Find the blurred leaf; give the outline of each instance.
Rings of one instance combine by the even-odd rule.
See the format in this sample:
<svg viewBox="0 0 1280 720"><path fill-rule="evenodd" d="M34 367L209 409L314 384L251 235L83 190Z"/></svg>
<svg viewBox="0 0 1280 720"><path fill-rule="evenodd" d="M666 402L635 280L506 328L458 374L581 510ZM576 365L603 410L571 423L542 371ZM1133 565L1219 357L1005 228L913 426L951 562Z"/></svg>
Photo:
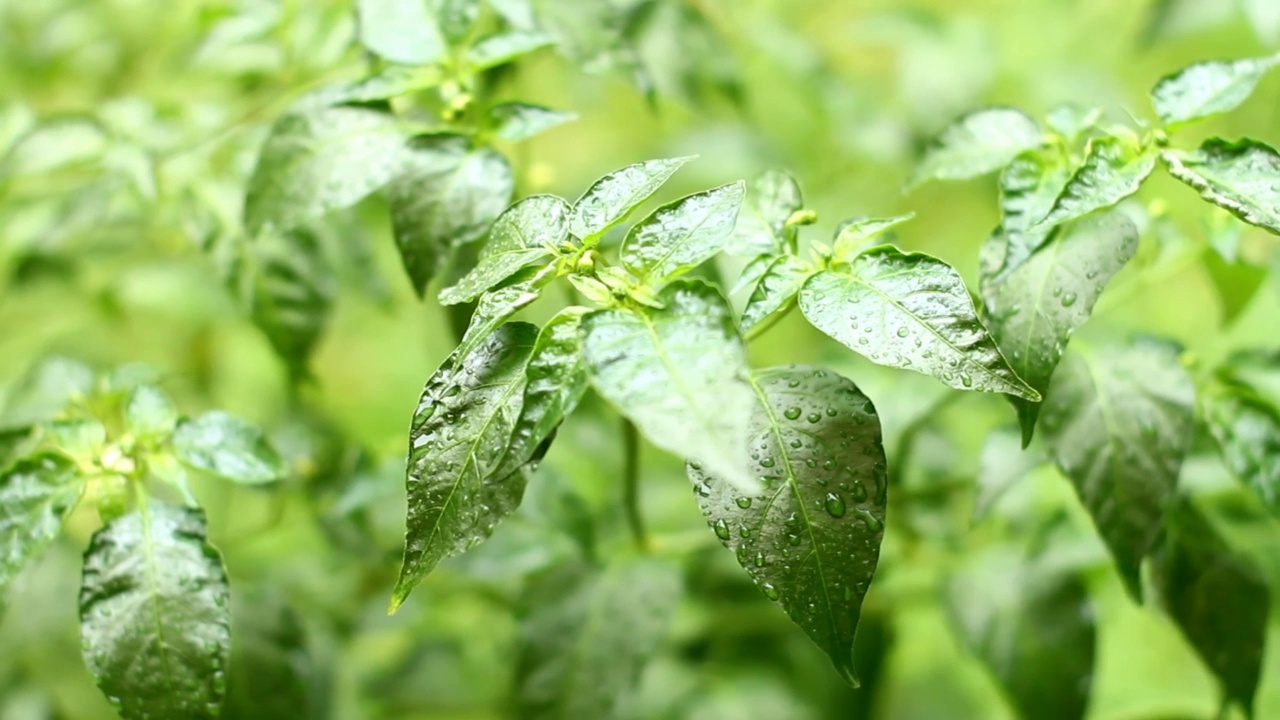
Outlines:
<svg viewBox="0 0 1280 720"><path fill-rule="evenodd" d="M743 311L739 325L739 330L744 337L750 337L752 330L761 327L764 322L776 314L792 307L801 288L814 271L810 266L792 255L784 255L771 262L759 279Z"/></svg>
<svg viewBox="0 0 1280 720"><path fill-rule="evenodd" d="M530 281L526 281L503 287L487 292L480 297L469 324L456 351L459 358L465 358L500 326L521 309L538 300L540 288Z"/></svg>
<svg viewBox="0 0 1280 720"><path fill-rule="evenodd" d="M187 466L239 484L256 485L277 481L283 478L285 470L280 459L259 428L229 413L217 410L180 422L172 437L173 452Z"/></svg>
<svg viewBox="0 0 1280 720"><path fill-rule="evenodd" d="M167 439L177 424L178 416L176 409L167 395L154 386L144 384L135 388L126 402L124 409L124 416L126 427L131 434L140 439L155 441Z"/></svg>
<svg viewBox="0 0 1280 720"><path fill-rule="evenodd" d="M620 719L619 700L631 689L645 663L661 644L681 595L681 583L677 568L658 558L617 559L601 570L579 565L563 566L544 575L525 594L527 608L520 622L520 645L516 671L516 701L518 716L525 720L549 720L567 718Z"/></svg>
<svg viewBox="0 0 1280 720"><path fill-rule="evenodd" d="M205 517L199 509L173 507L150 499L136 511L116 519L95 533L86 552L79 602L84 659L101 690L126 720L153 718L217 719L225 690L225 673L231 641L228 581L218 551L208 543Z"/></svg>
<svg viewBox="0 0 1280 720"><path fill-rule="evenodd" d="M883 535L887 486L886 465L878 418L872 404L852 382L832 372L812 367L794 366L755 371L751 384L759 400L751 415L751 473L763 481L766 496L751 498L692 463L687 468L707 522L767 597L778 604L830 658L837 671L851 684L858 685L852 651L863 599L874 574Z"/></svg>
<svg viewBox="0 0 1280 720"><path fill-rule="evenodd" d="M678 158L651 160L631 165L601 177L576 201L569 219L569 232L590 245L612 227L623 221L639 205L651 196L682 166L693 158L688 156Z"/></svg>
<svg viewBox="0 0 1280 720"><path fill-rule="evenodd" d="M233 599L232 612L235 634L228 674L227 691L222 717L243 720L318 720L326 717L320 685L322 678L300 619L292 609L278 599L263 593L253 593L248 600L241 596Z"/></svg>
<svg viewBox="0 0 1280 720"><path fill-rule="evenodd" d="M394 612L418 583L444 558L460 553L486 539L498 523L518 507L526 484L523 472L500 478L494 474L507 450L519 415L525 384L525 367L534 346L538 329L526 323L508 323L490 335L476 350L464 357L454 352L426 383L410 427L410 455L405 484L408 504L403 562L389 608Z"/></svg>
<svg viewBox="0 0 1280 720"><path fill-rule="evenodd" d="M1068 228L995 283L984 283L982 289L987 320L993 336L1015 372L1042 396L1047 396L1050 381L1072 333L1087 321L1097 300L1108 282L1132 258L1138 247L1138 233L1132 222L1123 214L1112 212L1086 219ZM1030 442L1042 404L1009 397L1018 413L1024 447ZM1003 238L996 234L989 242L1000 242Z"/></svg>
<svg viewBox="0 0 1280 720"><path fill-rule="evenodd" d="M535 195L518 201L501 214L492 225L476 266L457 283L441 292L440 303L448 305L471 301L513 275L527 265L547 257L568 237L567 216L570 208L563 199L550 195Z"/></svg>
<svg viewBox="0 0 1280 720"><path fill-rule="evenodd" d="M18 382L7 399L0 427L9 428L18 428L49 420L59 414L72 399L85 397L92 392L94 384L94 373L89 367L75 360L62 357L52 357L43 360L32 366Z"/></svg>
<svg viewBox="0 0 1280 720"><path fill-rule="evenodd" d="M1273 45L1280 41L1280 7L1269 0L1241 0L1244 12L1258 37L1265 43Z"/></svg>
<svg viewBox="0 0 1280 720"><path fill-rule="evenodd" d="M953 625L964 645L986 665L1022 718L1041 720L1080 720L1085 717L1093 679L1097 629L1087 589L1079 577L1028 559L1011 547L997 547L980 555L951 577L947 587L947 603Z"/></svg>
<svg viewBox="0 0 1280 720"><path fill-rule="evenodd" d="M328 323L332 307L335 281L331 269L325 261L318 235L310 228L301 227L280 233L268 229L247 247L256 265L252 288L252 316L255 324L263 331L274 350L285 362L295 380L306 375L307 360Z"/></svg>
<svg viewBox="0 0 1280 720"><path fill-rule="evenodd" d="M761 489L746 467L747 424L753 400L750 386L744 380L747 372L746 353L727 304L716 289L700 281L684 279L667 286L658 297L666 308L633 310L616 309L598 310L587 314L582 321L584 362L596 391L636 425L655 446L697 463L743 492L753 493Z"/></svg>
<svg viewBox="0 0 1280 720"><path fill-rule="evenodd" d="M1202 62L1187 67L1163 78L1153 87L1151 97L1154 108L1163 123L1171 126L1227 112L1242 104L1253 92L1260 79L1280 61L1280 56L1268 58Z"/></svg>
<svg viewBox="0 0 1280 720"><path fill-rule="evenodd" d="M1193 648L1223 685L1226 700L1238 703L1249 717L1253 717L1254 699L1263 661L1270 596L1269 588L1252 564L1244 557L1232 551L1213 527L1187 499L1171 508L1167 537L1153 561L1154 584L1165 607Z"/></svg>
<svg viewBox="0 0 1280 720"><path fill-rule="evenodd" d="M0 180L5 182L39 174L55 172L77 166L85 166L100 160L110 148L110 138L107 130L95 118L79 116L63 116L44 120L16 140L0 158Z"/></svg>
<svg viewBox="0 0 1280 720"><path fill-rule="evenodd" d="M1222 306L1221 318L1224 325L1229 325L1244 311L1263 285L1268 275L1267 269L1256 267L1240 262L1229 262L1217 250L1210 249L1204 253L1204 267L1216 291Z"/></svg>
<svg viewBox="0 0 1280 720"><path fill-rule="evenodd" d="M1280 517L1280 412L1243 389L1231 389L1220 395L1210 397L1206 402L1206 423L1228 468L1236 478L1245 484L1272 513Z"/></svg>
<svg viewBox="0 0 1280 720"><path fill-rule="evenodd" d="M832 257L834 262L850 262L862 247L870 241L883 236L896 226L915 218L914 212L889 218L875 218L861 217L848 220L841 224L833 242Z"/></svg>
<svg viewBox="0 0 1280 720"><path fill-rule="evenodd" d="M74 508L81 494L84 484L76 464L61 454L45 452L20 460L0 474L0 611L4 605L4 596L10 584L20 571L40 554L56 537L64 521Z"/></svg>
<svg viewBox="0 0 1280 720"><path fill-rule="evenodd" d="M1167 150L1161 156L1171 174L1197 191L1207 201L1225 209L1245 222L1280 235L1280 190L1276 189L1275 179L1280 173L1280 153L1260 142L1247 139L1232 143L1218 138L1211 138L1194 151Z"/></svg>
<svg viewBox="0 0 1280 720"><path fill-rule="evenodd" d="M979 176L1002 168L1023 152L1037 147L1042 142L1042 133L1035 121L1023 112L1010 108L995 107L979 110L960 117L945 129L931 142L908 184L913 187L931 179L956 180Z"/></svg>
<svg viewBox="0 0 1280 720"><path fill-rule="evenodd" d="M431 0L434 6L437 20L445 36L451 44L457 45L469 35L477 20L480 12L480 0Z"/></svg>
<svg viewBox="0 0 1280 720"><path fill-rule="evenodd" d="M1140 598L1139 565L1142 557L1152 551L1158 542L1165 505L1172 498L1182 462L1190 443L1195 399L1194 383L1179 362L1177 349L1149 340L1087 353L1073 347L1055 374L1040 419L1044 439L1061 472L1070 479L1113 556L1127 590L1135 598Z"/></svg>
<svg viewBox="0 0 1280 720"><path fill-rule="evenodd" d="M1047 460L1039 450L1025 449L1022 445L1020 433L999 429L988 434L980 452L976 477L977 489L972 516L972 523L977 523L985 519L991 510L1010 489Z"/></svg>
<svg viewBox="0 0 1280 720"><path fill-rule="evenodd" d="M480 71L509 63L523 56L554 44L556 39L546 33L518 30L491 35L481 39L469 48L466 53L466 62L473 70Z"/></svg>
<svg viewBox="0 0 1280 720"><path fill-rule="evenodd" d="M425 0L357 0L356 7L359 23L360 41L367 49L389 61L409 65L429 65L443 58L446 50L445 41L432 16L428 13Z"/></svg>
<svg viewBox="0 0 1280 720"><path fill-rule="evenodd" d="M403 172L390 183L388 193L396 242L413 287L421 298L426 287L453 249L481 238L507 206L514 189L514 180L509 162L490 148L472 148L465 137L454 135L424 135L412 139Z"/></svg>
<svg viewBox="0 0 1280 720"><path fill-rule="evenodd" d="M943 261L921 253L905 253L886 245L868 249L846 265L812 275L800 290L799 303L804 315L813 326L875 363L929 374L951 387L967 390L1008 393L1036 401L1040 397L1013 372L979 319L960 274Z"/></svg>
<svg viewBox="0 0 1280 720"><path fill-rule="evenodd" d="M780 253L786 250L789 244L789 235L786 223L791 216L803 208L801 189L795 179L787 173L779 170L769 170L747 184L743 205L726 251L732 254L753 255L764 253Z"/></svg>
<svg viewBox="0 0 1280 720"><path fill-rule="evenodd" d="M1114 205L1136 192L1155 167L1156 158L1154 154L1134 147L1125 138L1104 137L1092 139L1082 167L1076 170L1059 195L1049 213L1034 224L1031 230L1046 230L1052 227Z"/></svg>
<svg viewBox="0 0 1280 720"><path fill-rule="evenodd" d="M688 196L663 206L633 226L627 234L621 248L621 262L644 284L655 289L718 254L728 240L742 203L745 187L740 181Z"/></svg>
<svg viewBox="0 0 1280 720"><path fill-rule="evenodd" d="M490 106L487 111L489 123L493 126L495 136L508 141L521 141L535 136L560 125L577 120L579 116L572 112L558 110L521 102L510 102Z"/></svg>

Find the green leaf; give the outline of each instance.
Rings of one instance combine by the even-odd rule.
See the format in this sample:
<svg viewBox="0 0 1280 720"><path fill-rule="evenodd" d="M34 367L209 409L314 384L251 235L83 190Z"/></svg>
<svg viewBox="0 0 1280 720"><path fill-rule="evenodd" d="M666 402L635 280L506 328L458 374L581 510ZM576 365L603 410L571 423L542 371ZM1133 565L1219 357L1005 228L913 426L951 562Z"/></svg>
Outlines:
<svg viewBox="0 0 1280 720"><path fill-rule="evenodd" d="M540 289L531 280L492 290L481 296L474 311L470 322L457 349L458 358L465 358L500 326L521 309L528 306L539 297Z"/></svg>
<svg viewBox="0 0 1280 720"><path fill-rule="evenodd" d="M1225 209L1243 221L1280 235L1280 192L1277 188L1276 178L1280 173L1280 154L1264 143L1247 139L1232 143L1218 138L1211 138L1194 151L1167 150L1161 156L1171 174L1197 191L1207 201Z"/></svg>
<svg viewBox="0 0 1280 720"><path fill-rule="evenodd" d="M1004 495L1036 468L1048 461L1039 450L1028 450L1023 447L1019 433L1000 428L988 434L980 452L976 477L977 489L971 521L974 525L984 520Z"/></svg>
<svg viewBox="0 0 1280 720"><path fill-rule="evenodd" d="M535 136L565 123L576 121L579 117L576 113L558 110L532 104L517 102L492 105L487 111L489 124L494 128L493 133L499 138L510 141L521 141Z"/></svg>
<svg viewBox="0 0 1280 720"><path fill-rule="evenodd" d="M621 720L622 699L630 694L647 660L656 652L671 622L682 593L678 569L665 560L654 558L616 560L600 570L581 565L566 565L543 575L525 594L527 607L520 620L515 700L521 720L564 720L568 719Z"/></svg>
<svg viewBox="0 0 1280 720"><path fill-rule="evenodd" d="M1111 212L1086 219L1068 228L996 283L983 282L982 291L988 325L997 344L1017 375L1043 396L1047 395L1050 380L1072 333L1087 321L1098 298L1109 281L1133 257L1138 245L1138 231L1124 214ZM1030 442L1041 405L1011 396L1021 426L1024 446Z"/></svg>
<svg viewBox="0 0 1280 720"><path fill-rule="evenodd" d="M1032 230L1033 226L1050 211L1072 175L1072 170L1059 153L1049 152L1024 154L1013 161L1001 174L999 184L1000 189L1001 225L983 247L980 256L980 279L983 285L1000 281L1004 275L1015 270L1049 239L1052 230Z"/></svg>
<svg viewBox="0 0 1280 720"><path fill-rule="evenodd" d="M30 368L11 390L0 418L0 427L7 428L25 427L49 420L61 413L68 403L74 399L83 399L92 392L94 385L94 371L87 366L75 360L56 356L42 360Z"/></svg>
<svg viewBox="0 0 1280 720"><path fill-rule="evenodd" d="M86 552L79 600L84 660L101 690L126 720L155 718L218 719L225 690L225 672L230 646L229 586L219 553L208 541L204 514L195 508L177 508L150 499L143 507L113 521L95 533Z"/></svg>
<svg viewBox="0 0 1280 720"><path fill-rule="evenodd" d="M55 539L65 519L75 507L83 488L78 469L70 459L55 453L42 453L18 461L0 475L0 608L3 608L3 597L9 585L19 572Z"/></svg>
<svg viewBox="0 0 1280 720"><path fill-rule="evenodd" d="M285 473L284 465L259 428L229 413L214 410L180 423L172 436L172 445L175 455L188 466L240 484L255 485L281 480Z"/></svg>
<svg viewBox="0 0 1280 720"><path fill-rule="evenodd" d="M445 41L433 18L428 12L424 0L357 0L356 6L359 28L360 41L365 48L391 62L407 65L428 65L441 60L446 50Z"/></svg>
<svg viewBox="0 0 1280 720"><path fill-rule="evenodd" d="M273 593L254 592L238 595L232 602L232 619L236 635L231 654L223 718L240 720L309 720L326 717L324 695L315 691L324 684L323 667L319 667L299 615Z"/></svg>
<svg viewBox="0 0 1280 720"><path fill-rule="evenodd" d="M177 411L167 395L154 386L143 384L134 389L126 402L124 409L124 419L129 432L138 438L156 441L166 439L176 426L178 419Z"/></svg>
<svg viewBox="0 0 1280 720"><path fill-rule="evenodd" d="M1180 364L1177 349L1154 342L1141 342L1087 354L1075 349L1067 353L1055 375L1042 411L1040 423L1045 441L1061 472L1071 481L1112 554L1129 593L1140 599L1139 563L1157 544L1165 505L1173 495L1181 465L1191 439L1195 393L1193 381Z"/></svg>
<svg viewBox="0 0 1280 720"><path fill-rule="evenodd" d="M487 337L481 345L464 358L455 352L428 380L412 419L409 435L409 457L405 483L408 498L404 558L389 610L396 611L411 591L442 559L462 552L489 537L497 523L516 509L523 495L526 480L521 472L504 478L494 474L509 446L521 406L525 384L525 367L533 349L538 329L526 323L508 323Z"/></svg>
<svg viewBox="0 0 1280 720"><path fill-rule="evenodd" d="M454 135L424 135L413 139L403 172L390 183L388 194L396 243L415 291L422 296L428 283L456 247L481 239L504 210L514 190L514 178L509 164L503 156L490 148L473 148L465 137Z"/></svg>
<svg viewBox="0 0 1280 720"><path fill-rule="evenodd" d="M1221 304L1221 320L1224 325L1229 325L1245 310L1265 282L1269 274L1266 268L1253 266L1242 262L1230 262L1214 249L1206 249L1203 260L1203 266L1216 291Z"/></svg>
<svg viewBox="0 0 1280 720"><path fill-rule="evenodd" d="M1040 396L1015 375L980 320L959 273L941 260L919 253L904 253L889 245L866 250L847 265L812 275L800 290L799 303L804 316L816 328L877 364L906 369L934 376L948 386L968 390L1009 393L1035 402Z"/></svg>
<svg viewBox="0 0 1280 720"><path fill-rule="evenodd" d="M908 185L916 186L930 179L953 180L976 177L1002 168L1023 152L1037 147L1042 142L1042 133L1035 120L1022 112L1011 108L996 107L976 111L959 118L941 132L930 144Z"/></svg>
<svg viewBox="0 0 1280 720"><path fill-rule="evenodd" d="M295 379L306 375L306 362L326 327L331 313L336 280L324 256L319 237L310 228L300 227L282 233L269 229L248 247L256 266L252 289L252 315L254 323L261 329L277 354L284 360Z"/></svg>
<svg viewBox="0 0 1280 720"><path fill-rule="evenodd" d="M786 250L791 242L785 221L804 207L800 186L790 174L779 170L770 170L753 180L747 185L744 203L730 241L726 249L730 254L751 255L764 253L777 254Z"/></svg>
<svg viewBox="0 0 1280 720"><path fill-rule="evenodd" d="M606 175L597 180L575 203L569 221L570 233L586 242L596 240L611 228L624 220L634 208L650 197L681 167L693 158L688 156L677 158L652 160L631 165Z"/></svg>
<svg viewBox="0 0 1280 720"><path fill-rule="evenodd" d="M659 296L666 308L659 310L598 309L582 320L584 362L596 391L630 419L654 445L704 466L710 472L749 494L760 489L747 467L747 423L754 400L750 386L744 379L747 373L746 354L727 303L715 288L696 280L679 280L665 288Z"/></svg>
<svg viewBox="0 0 1280 720"><path fill-rule="evenodd" d="M1197 63L1162 78L1154 87L1151 93L1152 103L1157 114L1165 125L1171 126L1227 112L1242 104L1253 92L1260 79L1280 61L1279 57L1275 57L1229 61L1213 61Z"/></svg>
<svg viewBox="0 0 1280 720"><path fill-rule="evenodd" d="M519 416L515 424L510 442L495 474L500 477L508 475L530 462L559 425L576 407L587 387L588 379L583 364L582 351L581 322L588 309L580 307L568 307L550 319L539 333L526 368L526 383Z"/></svg>
<svg viewBox="0 0 1280 720"><path fill-rule="evenodd" d="M1156 158L1153 153L1134 147L1127 139L1118 137L1103 137L1092 139L1084 162L1074 173L1061 192L1049 213L1034 225L1031 230L1045 230L1096 211L1113 206L1136 192L1154 169Z"/></svg>
<svg viewBox="0 0 1280 720"><path fill-rule="evenodd" d="M530 31L516 30L484 37L466 51L466 63L475 71L483 70L506 64L525 55L555 44L555 38L545 33Z"/></svg>
<svg viewBox="0 0 1280 720"><path fill-rule="evenodd" d="M816 367L794 366L755 371L751 383L758 400L750 416L751 473L761 478L765 493L752 499L694 464L687 466L699 504L711 528L769 599L779 604L813 641L827 653L838 672L855 687L858 683L851 653L864 597L875 571L884 530L887 480L879 419L872 404L849 379Z"/></svg>
<svg viewBox="0 0 1280 720"><path fill-rule="evenodd" d="M1171 510L1166 540L1154 558L1152 576L1163 605L1197 653L1222 684L1226 700L1238 703L1249 717L1253 717L1253 705L1264 655L1268 613L1271 602L1268 584L1246 557L1232 551L1214 527L1189 500L1182 500Z"/></svg>
<svg viewBox="0 0 1280 720"><path fill-rule="evenodd" d="M1280 518L1280 413L1275 408L1244 390L1232 390L1211 398L1206 404L1206 423L1229 470L1254 493L1271 512Z"/></svg>
<svg viewBox="0 0 1280 720"><path fill-rule="evenodd" d="M1022 718L1041 720L1080 720L1085 717L1093 678L1097 636L1094 610L1084 583L1077 576L1024 557L1020 551L1006 546L989 550L968 563L947 582L947 606L952 623L964 646L985 664Z"/></svg>
<svg viewBox="0 0 1280 720"><path fill-rule="evenodd" d="M1273 45L1280 40L1280 7L1269 0L1242 0L1243 10L1255 33L1263 42Z"/></svg>
<svg viewBox="0 0 1280 720"><path fill-rule="evenodd" d="M468 36L475 25L480 13L480 0L431 0L435 10L436 17L440 27L450 44L458 45Z"/></svg>
<svg viewBox="0 0 1280 720"><path fill-rule="evenodd" d="M741 206L745 189L744 183L740 181L688 196L663 206L631 228L621 246L621 262L643 283L656 288L718 254L728 240Z"/></svg>
<svg viewBox="0 0 1280 720"><path fill-rule="evenodd" d="M744 337L750 337L754 329L772 316L792 306L801 288L814 271L808 264L793 256L784 255L771 262L757 283L743 311L738 327Z"/></svg>
<svg viewBox="0 0 1280 720"><path fill-rule="evenodd" d="M268 226L284 231L334 210L349 207L383 186L400 171L405 141L393 115L378 110L353 106L337 106L286 114L275 123L259 157L248 186L244 211L245 223L253 237Z"/></svg>
<svg viewBox="0 0 1280 720"><path fill-rule="evenodd" d="M852 219L842 223L836 234L832 249L832 258L837 262L849 262L867 242L881 236L892 228L914 218L914 212L890 218L873 218L863 217Z"/></svg>
<svg viewBox="0 0 1280 720"><path fill-rule="evenodd" d="M535 195L521 200L511 206L494 221L476 266L456 284L442 291L439 302L446 305L469 302L513 275L525 266L552 255L552 249L560 245L568 236L567 215L570 209L563 199L550 195Z"/></svg>

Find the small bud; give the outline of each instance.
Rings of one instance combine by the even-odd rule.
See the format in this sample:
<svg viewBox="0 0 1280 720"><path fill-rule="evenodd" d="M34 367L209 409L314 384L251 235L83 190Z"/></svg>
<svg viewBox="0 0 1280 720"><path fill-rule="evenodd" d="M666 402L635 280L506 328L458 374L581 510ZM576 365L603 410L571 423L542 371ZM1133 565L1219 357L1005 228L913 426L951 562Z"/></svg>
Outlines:
<svg viewBox="0 0 1280 720"><path fill-rule="evenodd" d="M804 209L793 212L784 223L787 228L793 227L811 225L817 221L818 217L816 211Z"/></svg>

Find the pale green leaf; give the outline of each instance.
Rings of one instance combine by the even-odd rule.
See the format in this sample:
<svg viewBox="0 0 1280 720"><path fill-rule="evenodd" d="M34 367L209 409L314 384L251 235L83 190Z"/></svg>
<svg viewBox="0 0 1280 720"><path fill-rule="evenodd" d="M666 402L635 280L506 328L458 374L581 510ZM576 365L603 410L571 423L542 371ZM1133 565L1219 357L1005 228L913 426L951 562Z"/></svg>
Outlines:
<svg viewBox="0 0 1280 720"><path fill-rule="evenodd" d="M621 222L640 204L651 196L682 166L693 158L688 156L679 158L652 160L631 165L608 174L599 179L575 202L569 222L569 232L585 241L596 240L612 227Z"/></svg>
<svg viewBox="0 0 1280 720"><path fill-rule="evenodd" d="M1252 26L1256 35L1264 42L1273 45L1280 41L1280 6L1271 0L1241 0L1245 15Z"/></svg>
<svg viewBox="0 0 1280 720"><path fill-rule="evenodd" d="M726 251L736 255L774 254L782 252L788 247L790 239L786 224L791 215L804 207L800 186L790 174L779 170L769 170L747 184L743 206Z"/></svg>
<svg viewBox="0 0 1280 720"><path fill-rule="evenodd" d="M69 358L55 356L42 360L30 367L11 389L0 417L0 428L22 428L51 419L63 411L67 404L74 399L82 399L92 392L94 385L94 373L92 369L80 362Z"/></svg>
<svg viewBox="0 0 1280 720"><path fill-rule="evenodd" d="M558 110L532 104L517 102L496 104L488 109L488 120L492 127L495 135L499 138L510 141L521 141L537 135L563 124L579 119L576 113Z"/></svg>
<svg viewBox="0 0 1280 720"><path fill-rule="evenodd" d="M440 303L447 305L471 301L513 275L525 266L552 255L552 249L557 247L568 237L567 218L569 207L561 198L550 195L535 195L521 200L511 206L494 221L476 266L456 284L441 292Z"/></svg>
<svg viewBox="0 0 1280 720"><path fill-rule="evenodd" d="M1197 191L1207 201L1225 209L1244 222L1266 229L1280 235L1280 185L1276 182L1280 174L1280 154L1264 143L1247 139L1233 143L1212 137L1203 143L1199 149L1191 151L1168 150L1161 155L1172 175Z"/></svg>
<svg viewBox="0 0 1280 720"><path fill-rule="evenodd" d="M458 45L470 34L479 17L480 9L480 0L429 0L433 7L437 21L446 38L451 44Z"/></svg>
<svg viewBox="0 0 1280 720"><path fill-rule="evenodd" d="M225 411L211 411L195 418L182 421L173 434L172 445L175 455L188 466L240 484L254 485L282 480L285 470L282 462L259 428Z"/></svg>
<svg viewBox="0 0 1280 720"><path fill-rule="evenodd" d="M1151 98L1155 111L1163 123L1171 126L1227 112L1242 104L1253 92L1260 79L1280 61L1279 57L1229 61L1211 61L1194 64L1162 78L1152 89Z"/></svg>
<svg viewBox="0 0 1280 720"><path fill-rule="evenodd" d="M977 490L971 521L975 523L981 522L1008 492L1036 468L1048 461L1039 450L1023 449L1020 433L1000 428L988 434L980 452L976 477Z"/></svg>
<svg viewBox="0 0 1280 720"><path fill-rule="evenodd" d="M446 50L445 41L434 19L428 12L425 0L357 0L356 6L360 40L365 48L391 62L409 65L426 65L434 63L442 58Z"/></svg>
<svg viewBox="0 0 1280 720"><path fill-rule="evenodd" d="M743 311L739 324L739 330L745 337L749 337L753 331L772 316L791 307L804 283L814 271L810 266L794 256L784 255L771 262L759 279Z"/></svg>
<svg viewBox="0 0 1280 720"><path fill-rule="evenodd" d="M842 223L836 233L832 248L832 257L835 262L849 262L867 242L883 235L894 227L915 218L914 212L890 218L877 218L861 217L848 220Z"/></svg>
<svg viewBox="0 0 1280 720"><path fill-rule="evenodd" d="M533 31L514 30L489 36L481 39L466 51L466 61L473 70L483 70L509 63L516 59L535 51L555 44L555 38L545 33Z"/></svg>
<svg viewBox="0 0 1280 720"><path fill-rule="evenodd" d="M83 487L78 468L69 458L55 453L42 453L20 460L0 474L0 608L2 608L5 592L16 575L55 539L65 519L75 507Z"/></svg>
<svg viewBox="0 0 1280 720"><path fill-rule="evenodd" d="M688 196L663 206L631 228L623 242L621 250L621 263L643 283L655 288L688 271L719 253L729 238L742 203L745 185L740 181Z"/></svg>
<svg viewBox="0 0 1280 720"><path fill-rule="evenodd" d="M1093 138L1083 164L1073 174L1055 201L1051 210L1032 227L1031 231L1046 230L1095 211L1113 206L1136 192L1155 167L1156 157L1154 153L1134 147L1127 139L1116 137Z"/></svg>
<svg viewBox="0 0 1280 720"><path fill-rule="evenodd" d="M146 440L165 440L176 426L178 419L178 412L167 395L154 386L144 384L136 387L126 401L124 408L124 417L126 426L131 434L138 438Z"/></svg>
<svg viewBox="0 0 1280 720"><path fill-rule="evenodd" d="M508 320L518 311L534 302L539 296L540 288L532 281L525 281L492 290L483 294L479 299L469 324L457 348L458 358L465 358L500 326Z"/></svg>
<svg viewBox="0 0 1280 720"><path fill-rule="evenodd" d="M1242 390L1233 390L1211 398L1206 405L1206 423L1228 468L1236 478L1245 484L1272 513L1280 517L1280 413L1269 404Z"/></svg>
<svg viewBox="0 0 1280 720"><path fill-rule="evenodd" d="M1034 120L1023 112L1010 108L997 107L980 110L961 117L946 128L929 145L909 184L914 187L930 179L952 180L976 177L1002 168L1023 152L1038 146L1042 140L1042 132Z"/></svg>

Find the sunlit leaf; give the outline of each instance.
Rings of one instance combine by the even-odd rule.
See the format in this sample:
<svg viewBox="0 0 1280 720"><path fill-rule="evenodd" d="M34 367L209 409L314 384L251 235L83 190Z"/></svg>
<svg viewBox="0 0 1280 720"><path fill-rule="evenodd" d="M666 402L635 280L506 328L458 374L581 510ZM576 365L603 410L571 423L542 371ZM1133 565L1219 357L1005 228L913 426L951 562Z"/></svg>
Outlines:
<svg viewBox="0 0 1280 720"><path fill-rule="evenodd" d="M753 330L759 327L772 316L793 306L800 289L808 278L814 271L805 263L792 255L784 255L771 262L759 279L743 311L739 326L740 332L745 336L749 336Z"/></svg>
<svg viewBox="0 0 1280 720"><path fill-rule="evenodd" d="M1266 144L1246 139L1234 143L1212 137L1194 151L1167 150L1161 155L1171 174L1197 191L1207 201L1225 209L1244 222L1264 228L1280 235L1280 191L1275 180L1280 173L1280 154Z"/></svg>
<svg viewBox="0 0 1280 720"><path fill-rule="evenodd" d="M744 202L726 251L733 254L750 255L765 253L780 253L787 248L789 241L786 222L793 214L803 208L803 200L799 185L791 175L779 170L769 170L747 184Z"/></svg>
<svg viewBox="0 0 1280 720"><path fill-rule="evenodd" d="M516 30L485 37L478 41L467 50L466 61L473 70L483 70L508 63L520 57L554 44L556 39L546 33Z"/></svg>
<svg viewBox="0 0 1280 720"><path fill-rule="evenodd" d="M609 229L622 221L640 204L651 196L682 166L693 158L688 156L679 158L652 160L631 165L601 177L575 202L569 222L570 232L586 242L600 237Z"/></svg>
<svg viewBox="0 0 1280 720"><path fill-rule="evenodd" d="M1161 79L1154 87L1151 93L1152 102L1157 114L1166 125L1174 125L1230 111L1248 99L1263 76L1280 62L1279 57L1230 61L1211 61L1194 64Z"/></svg>
<svg viewBox="0 0 1280 720"><path fill-rule="evenodd" d="M358 0L356 5L361 43L372 52L392 62L408 65L425 65L433 63L442 58L446 50L445 41L433 17L428 13L425 0Z"/></svg>
<svg viewBox="0 0 1280 720"><path fill-rule="evenodd" d="M480 297L469 324L457 348L458 358L465 358L501 325L521 309L528 306L538 298L540 289L531 282L524 281L487 292Z"/></svg>
<svg viewBox="0 0 1280 720"><path fill-rule="evenodd" d="M527 103L511 102L494 105L488 109L488 119L496 136L504 140L513 141L521 141L537 135L563 124L579 119L576 113L554 109Z"/></svg>
<svg viewBox="0 0 1280 720"><path fill-rule="evenodd" d="M1077 169L1066 184L1047 215L1038 221L1031 230L1045 230L1096 211L1113 206L1136 192L1155 167L1156 158L1153 153L1133 146L1127 139L1116 137L1093 138L1082 166Z"/></svg>

